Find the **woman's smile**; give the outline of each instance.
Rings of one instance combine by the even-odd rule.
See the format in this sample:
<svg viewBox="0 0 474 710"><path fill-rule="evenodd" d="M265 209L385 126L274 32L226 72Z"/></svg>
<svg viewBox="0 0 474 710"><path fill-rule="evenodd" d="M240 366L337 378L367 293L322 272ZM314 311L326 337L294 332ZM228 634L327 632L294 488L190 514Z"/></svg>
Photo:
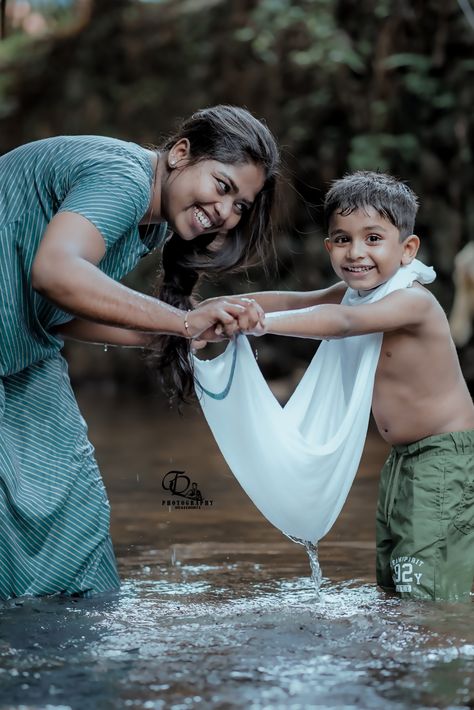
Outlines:
<svg viewBox="0 0 474 710"><path fill-rule="evenodd" d="M193 209L193 215L198 227L202 227L203 230L207 230L212 228L215 226L213 222L202 208L195 206Z"/></svg>

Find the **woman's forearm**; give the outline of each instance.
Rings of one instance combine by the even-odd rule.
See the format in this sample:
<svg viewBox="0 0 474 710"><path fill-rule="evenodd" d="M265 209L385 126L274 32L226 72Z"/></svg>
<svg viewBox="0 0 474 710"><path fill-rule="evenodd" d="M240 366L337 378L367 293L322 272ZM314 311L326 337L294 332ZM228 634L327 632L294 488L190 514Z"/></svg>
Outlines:
<svg viewBox="0 0 474 710"><path fill-rule="evenodd" d="M174 333L186 336L183 311L152 297L137 292L115 281L103 273L94 265L82 258L65 256L50 263L43 263L40 277L33 280L33 286L44 296L68 312L80 318L96 323L144 332L157 333Z"/></svg>
<svg viewBox="0 0 474 710"><path fill-rule="evenodd" d="M76 318L58 327L55 331L62 338L97 344L105 344L114 346L143 348L147 346L153 337L150 333L145 333L133 330L105 325Z"/></svg>

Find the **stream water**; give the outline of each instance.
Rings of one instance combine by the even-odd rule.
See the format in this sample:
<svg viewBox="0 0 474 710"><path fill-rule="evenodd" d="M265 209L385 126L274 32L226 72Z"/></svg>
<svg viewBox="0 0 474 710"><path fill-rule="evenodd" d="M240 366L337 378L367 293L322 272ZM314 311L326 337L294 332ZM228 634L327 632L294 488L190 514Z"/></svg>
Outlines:
<svg viewBox="0 0 474 710"><path fill-rule="evenodd" d="M55 598L10 600L0 607L0 709L85 710L128 708L172 709L199 708L303 709L320 708L355 709L474 708L474 604L406 603L377 591L374 580L374 519L378 474L387 446L372 432L350 498L332 531L318 544L323 580L317 594L305 548L290 541L263 519L229 473L198 410L186 410L182 417L154 397L119 398L104 391L82 391L79 398L102 469L112 507L112 533L123 583L120 592L87 601Z"/></svg>

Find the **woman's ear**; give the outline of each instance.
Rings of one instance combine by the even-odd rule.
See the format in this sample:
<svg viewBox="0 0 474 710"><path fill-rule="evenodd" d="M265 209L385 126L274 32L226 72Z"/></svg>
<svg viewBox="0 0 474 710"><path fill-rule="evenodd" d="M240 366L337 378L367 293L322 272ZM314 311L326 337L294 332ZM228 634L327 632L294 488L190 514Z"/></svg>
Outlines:
<svg viewBox="0 0 474 710"><path fill-rule="evenodd" d="M167 162L170 169L180 168L185 166L189 162L190 156L190 143L187 138L183 138L173 145L168 154Z"/></svg>
<svg viewBox="0 0 474 710"><path fill-rule="evenodd" d="M401 261L401 265L407 265L411 263L416 256L420 245L420 238L416 235L412 234L406 238L403 242L403 249Z"/></svg>

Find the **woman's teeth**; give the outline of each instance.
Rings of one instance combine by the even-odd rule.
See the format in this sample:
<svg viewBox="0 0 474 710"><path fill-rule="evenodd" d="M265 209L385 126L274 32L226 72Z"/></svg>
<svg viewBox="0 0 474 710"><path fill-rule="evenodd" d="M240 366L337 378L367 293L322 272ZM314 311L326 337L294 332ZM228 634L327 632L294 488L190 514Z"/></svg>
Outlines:
<svg viewBox="0 0 474 710"><path fill-rule="evenodd" d="M204 212L198 208L194 208L194 214L199 223L206 229L212 228L213 224Z"/></svg>

